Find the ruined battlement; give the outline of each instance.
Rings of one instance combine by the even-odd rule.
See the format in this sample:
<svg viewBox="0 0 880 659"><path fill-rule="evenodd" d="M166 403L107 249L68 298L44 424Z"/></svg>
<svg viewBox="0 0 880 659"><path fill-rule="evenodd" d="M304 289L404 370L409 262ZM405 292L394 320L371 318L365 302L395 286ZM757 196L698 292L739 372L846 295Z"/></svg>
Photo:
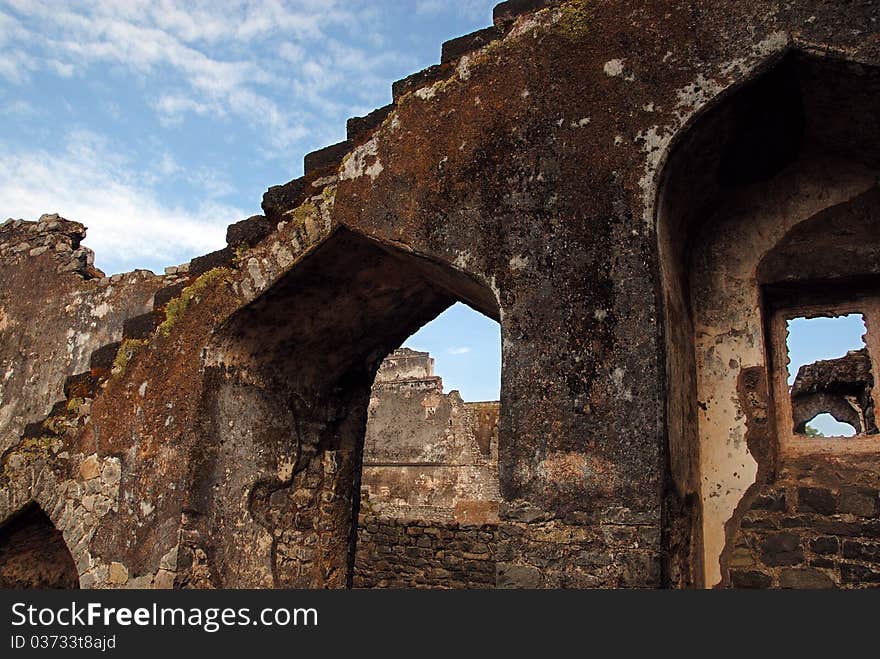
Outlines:
<svg viewBox="0 0 880 659"><path fill-rule="evenodd" d="M427 352L420 352L405 348L401 348L394 351L384 359L377 372L375 384L381 385L390 384L404 380L425 380L437 378L434 374L434 361Z"/></svg>
<svg viewBox="0 0 880 659"><path fill-rule="evenodd" d="M863 587L880 582L878 445L871 425L852 440L797 435L786 377L785 322L796 314L863 313L867 361L880 363L878 203L880 84L877 7L803 0L562 2L512 0L497 7L492 26L444 44L440 63L393 84L393 104L349 122L348 140L305 156L305 176L267 190L261 214L230 226L226 247L158 276L144 271L106 277L94 270L81 225L46 216L35 224L13 221L0 228L0 518L0 561L19 567L37 546L68 548L71 562L30 576L90 587L346 587L354 584L358 510L371 469L409 469L368 492L369 505L431 508L449 516L443 524L390 520L364 508L372 544L392 538L409 564L406 583L494 584L500 587ZM458 301L501 323L503 405L467 403L443 390L426 354L392 353L408 336ZM480 526L467 502L497 500L496 522ZM869 418L880 394L864 377L857 414ZM454 566L437 558L444 537L472 557ZM376 560L362 584L388 585L395 569ZM478 474L497 465L497 491L477 493Z"/></svg>
<svg viewBox="0 0 880 659"><path fill-rule="evenodd" d="M86 234L86 227L80 223L67 220L56 214L44 214L35 222L14 219L10 218L0 225L0 258L12 262L26 258L34 258L46 254L55 260L58 273L74 272L85 278L103 277L103 273L94 267L94 253L88 248L80 245Z"/></svg>

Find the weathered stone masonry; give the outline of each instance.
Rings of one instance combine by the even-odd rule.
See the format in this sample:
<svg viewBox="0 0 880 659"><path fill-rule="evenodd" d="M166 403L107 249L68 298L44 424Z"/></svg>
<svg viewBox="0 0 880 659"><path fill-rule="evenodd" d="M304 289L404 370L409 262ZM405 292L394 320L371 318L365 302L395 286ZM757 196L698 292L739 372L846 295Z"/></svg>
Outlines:
<svg viewBox="0 0 880 659"><path fill-rule="evenodd" d="M878 174L880 170L880 42L876 4L799 1L510 0L496 8L494 27L447 43L440 63L394 84L392 105L348 123L348 140L307 156L305 177L267 190L261 215L229 227L227 247L165 277L139 272L107 278L94 270L80 244L83 226L46 216L38 223L7 222L0 236L0 521L36 503L64 537L83 587L344 587L353 585L364 439L371 387L381 360L419 327L458 300L501 322L503 363L498 448L500 496L494 579L502 587L712 587L720 584L867 586L875 581L876 434L822 444L794 434L785 371L784 322L792 314L864 313L873 373L880 357Z"/></svg>
<svg viewBox="0 0 880 659"><path fill-rule="evenodd" d="M496 584L495 546L497 541L497 525L460 525L454 522L441 523L393 518L379 518L362 515L359 521L358 549L353 586L360 588L494 588Z"/></svg>
<svg viewBox="0 0 880 659"><path fill-rule="evenodd" d="M354 587L483 588L495 587L498 507L500 501L497 467L499 402L465 403L456 390L444 395L442 379L433 372L433 360L428 354L404 348L393 352L381 364L372 387L365 438L364 461L353 583Z"/></svg>

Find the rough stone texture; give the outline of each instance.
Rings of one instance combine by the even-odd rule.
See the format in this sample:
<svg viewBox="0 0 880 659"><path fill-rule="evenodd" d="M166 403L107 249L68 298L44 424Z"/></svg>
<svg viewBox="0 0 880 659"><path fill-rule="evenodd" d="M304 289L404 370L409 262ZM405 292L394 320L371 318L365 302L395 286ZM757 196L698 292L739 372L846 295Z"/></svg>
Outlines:
<svg viewBox="0 0 880 659"><path fill-rule="evenodd" d="M733 551L728 561L729 585L738 588L861 588L880 584L880 464L875 456L864 465L865 458L854 459L850 457L820 458L810 456L788 462L774 482L764 486L743 518L733 541Z"/></svg>
<svg viewBox="0 0 880 659"><path fill-rule="evenodd" d="M495 586L494 550L500 497L497 472L499 403L464 403L456 390L444 395L442 379L433 372L433 360L428 353L399 348L381 363L372 387L366 429L358 531L353 585L368 588L484 588Z"/></svg>
<svg viewBox="0 0 880 659"><path fill-rule="evenodd" d="M428 354L402 349L394 352L382 362L371 390L365 438L361 492L361 513L391 518L478 523L496 521L500 498L497 469L498 449L497 440L498 403L466 404L456 390L444 395L442 378L433 374L433 361Z"/></svg>
<svg viewBox="0 0 880 659"><path fill-rule="evenodd" d="M498 28L493 26L476 31L470 34L459 37L443 43L441 51L441 62L446 63L457 59L466 54L483 47L492 41L502 36L503 32Z"/></svg>
<svg viewBox="0 0 880 659"><path fill-rule="evenodd" d="M794 426L794 432L803 433L807 422L822 413L831 413L837 420L850 424L858 434L876 434L878 430L875 419L872 392L874 383L870 359L867 349L848 352L846 356L831 360L823 360L800 367L791 390Z"/></svg>
<svg viewBox="0 0 880 659"><path fill-rule="evenodd" d="M257 215L233 224L227 228L226 241L230 246L235 246L242 245L253 246L274 230L274 224L263 215Z"/></svg>
<svg viewBox="0 0 880 659"><path fill-rule="evenodd" d="M394 104L389 104L373 111L362 117L352 117L347 120L346 128L348 140L353 141L359 140L363 137L367 136L370 132L379 127L386 118L394 109Z"/></svg>
<svg viewBox="0 0 880 659"><path fill-rule="evenodd" d="M504 36L394 86L394 111L352 145L339 164L266 193L263 210L275 229L252 246L193 259L188 272L100 277L80 241L82 229L53 218L30 224L13 221L0 228L0 350L2 455L0 521L36 501L65 538L84 587L346 587L353 582L364 436L372 381L382 359L418 328L458 300L501 322L503 365L499 435L500 506L495 557L497 587L690 587L732 583L781 586L866 585L880 582L875 561L876 437L867 436L843 446L793 438L778 323L805 305L858 305L865 314L872 365L880 353L878 170L880 166L880 44L875 3L599 0L555 3L510 2L498 15ZM155 291L186 279L186 287L160 310L165 320L145 338L122 343L110 373L98 374L95 398L61 400L64 379L87 371L90 352L120 339L123 320L148 312ZM825 488L831 496L807 494L801 511L800 488ZM810 244L819 246L815 259L796 258ZM830 459L841 469L813 473Z"/></svg>
<svg viewBox="0 0 880 659"><path fill-rule="evenodd" d="M162 285L163 279L143 270L107 278L93 269L85 269L74 253L85 248L79 245L85 236L85 226L54 215L44 215L38 222L8 221L0 227L0 374L0 454L18 441L26 424L43 420L56 402L65 398L63 387L66 377L89 372L91 353L105 345L121 339L123 320L150 310L154 291ZM24 243L33 246L47 246L48 250L35 256L17 248Z"/></svg>
<svg viewBox="0 0 880 659"><path fill-rule="evenodd" d="M496 586L496 565L493 548L496 543L497 526L493 525L460 525L454 522L443 523L362 516L358 527L358 547L354 570L354 588L488 589Z"/></svg>
<svg viewBox="0 0 880 659"><path fill-rule="evenodd" d="M304 162L304 171L306 176L321 170L337 167L342 158L348 153L353 145L347 140L336 144L325 147L317 151L305 155Z"/></svg>

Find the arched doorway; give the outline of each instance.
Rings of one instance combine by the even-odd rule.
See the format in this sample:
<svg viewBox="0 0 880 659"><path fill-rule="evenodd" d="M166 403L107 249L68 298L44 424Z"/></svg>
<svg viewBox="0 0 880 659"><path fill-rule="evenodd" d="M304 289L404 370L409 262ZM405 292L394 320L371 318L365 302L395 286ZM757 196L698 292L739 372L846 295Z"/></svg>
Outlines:
<svg viewBox="0 0 880 659"><path fill-rule="evenodd" d="M340 228L262 296L236 314L219 330L207 353L203 419L206 433L212 438L195 462L199 473L192 515L210 555L216 583L226 587L350 587L353 568L364 435L371 387L381 361L415 331L458 300L498 321L498 304L488 286L446 264L438 263Z"/></svg>
<svg viewBox="0 0 880 659"><path fill-rule="evenodd" d="M771 63L751 81L725 95L683 131L667 162L658 201L658 231L666 326L668 434L675 498L668 506L672 575L679 584L715 585L728 582L731 563L748 560L734 538L761 485L774 480L785 461L780 452L779 399L789 394L773 380L780 364L771 325L777 311L797 299L815 301L833 289L846 296L858 288L874 291L878 248L876 219L855 220L850 211L875 193L880 169L880 72L870 67L792 52ZM775 566L765 584L781 584ZM797 512L795 503L788 501L780 514ZM800 235L812 223L810 238Z"/></svg>
<svg viewBox="0 0 880 659"><path fill-rule="evenodd" d="M79 589L79 576L72 556L61 533L37 503L31 503L0 526L0 588L71 589Z"/></svg>

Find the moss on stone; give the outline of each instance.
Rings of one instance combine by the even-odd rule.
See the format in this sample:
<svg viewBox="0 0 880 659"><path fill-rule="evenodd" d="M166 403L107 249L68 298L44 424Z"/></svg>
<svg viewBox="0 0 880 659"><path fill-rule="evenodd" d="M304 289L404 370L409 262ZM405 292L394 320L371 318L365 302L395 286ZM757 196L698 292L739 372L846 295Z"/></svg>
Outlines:
<svg viewBox="0 0 880 659"><path fill-rule="evenodd" d="M72 414L77 415L80 407L85 401L85 399L81 397L74 397L68 401L66 408L68 413Z"/></svg>
<svg viewBox="0 0 880 659"><path fill-rule="evenodd" d="M326 185L322 190L321 194L323 199L325 203L332 205L335 201L337 186L335 185Z"/></svg>
<svg viewBox="0 0 880 659"><path fill-rule="evenodd" d="M61 435L65 430L65 424L66 420L64 417L56 416L52 416L43 421L43 427L45 428L55 435Z"/></svg>
<svg viewBox="0 0 880 659"><path fill-rule="evenodd" d="M47 434L39 437L22 439L17 446L12 449L4 456L2 468L2 478L0 482L11 482L14 472L30 465L40 460L51 457L52 452L51 447L59 439L55 436ZM17 457L18 466L14 468L9 465L13 457Z"/></svg>
<svg viewBox="0 0 880 659"><path fill-rule="evenodd" d="M590 3L586 0L573 0L563 4L558 8L561 12L561 17L554 29L566 38L573 39L580 39L590 32L592 25L592 18L588 9Z"/></svg>
<svg viewBox="0 0 880 659"><path fill-rule="evenodd" d="M235 247L233 260L236 265L240 265L243 261L248 251L247 247L244 245L239 245Z"/></svg>
<svg viewBox="0 0 880 659"><path fill-rule="evenodd" d="M131 358L137 350L146 345L149 341L134 339L125 339L120 346L112 366L112 373L116 375L120 375L124 373Z"/></svg>
<svg viewBox="0 0 880 659"><path fill-rule="evenodd" d="M185 314L191 302L209 287L220 281L228 281L228 276L230 272L229 268L217 267L202 274L189 286L183 289L180 295L167 303L165 309L166 318L159 326L159 330L163 336L169 336L171 329Z"/></svg>
<svg viewBox="0 0 880 659"><path fill-rule="evenodd" d="M293 217L299 222L305 222L306 219L318 217L319 211L318 207L313 202L306 202L293 210Z"/></svg>

